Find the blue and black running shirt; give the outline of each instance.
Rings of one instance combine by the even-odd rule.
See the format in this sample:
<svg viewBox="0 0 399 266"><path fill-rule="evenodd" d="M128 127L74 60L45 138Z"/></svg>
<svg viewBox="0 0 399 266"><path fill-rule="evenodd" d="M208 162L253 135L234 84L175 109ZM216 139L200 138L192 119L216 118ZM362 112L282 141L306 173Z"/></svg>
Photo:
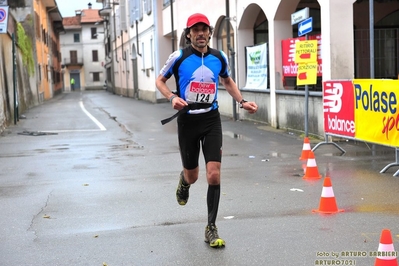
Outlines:
<svg viewBox="0 0 399 266"><path fill-rule="evenodd" d="M176 80L177 94L188 103L212 103L211 107L206 109L192 110L188 112L191 114L207 112L218 108L217 100L219 77L225 78L229 77L229 70L227 57L224 52L208 47L207 53L203 54L196 50L191 45L183 49L178 50L171 54L160 72L161 75L168 79L174 74Z"/></svg>

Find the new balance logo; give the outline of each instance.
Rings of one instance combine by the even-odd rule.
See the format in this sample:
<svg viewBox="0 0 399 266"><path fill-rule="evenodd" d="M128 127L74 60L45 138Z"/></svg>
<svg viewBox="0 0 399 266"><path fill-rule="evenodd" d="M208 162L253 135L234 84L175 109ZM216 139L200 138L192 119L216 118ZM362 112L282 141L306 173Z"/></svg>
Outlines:
<svg viewBox="0 0 399 266"><path fill-rule="evenodd" d="M324 92L323 105L324 109L323 110L324 112L339 113L341 109L342 105L342 100L341 98L343 94L343 88L342 84L338 83L326 83L325 85Z"/></svg>

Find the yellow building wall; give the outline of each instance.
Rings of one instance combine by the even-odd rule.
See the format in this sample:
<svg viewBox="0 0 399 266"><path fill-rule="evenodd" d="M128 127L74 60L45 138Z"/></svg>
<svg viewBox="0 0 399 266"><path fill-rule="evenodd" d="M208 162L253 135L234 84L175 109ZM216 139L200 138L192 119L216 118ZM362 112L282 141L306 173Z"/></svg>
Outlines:
<svg viewBox="0 0 399 266"><path fill-rule="evenodd" d="M37 75L38 89L41 98L45 100L50 99L52 96L50 92L50 83L48 69L49 59L50 55L49 52L49 48L44 41L47 37L45 34L49 32L48 29L48 21L49 19L47 15L46 8L42 1L42 0L38 1L33 1L34 5L34 10L38 17L39 21L38 21L40 29L40 37L36 36L37 67L36 70Z"/></svg>

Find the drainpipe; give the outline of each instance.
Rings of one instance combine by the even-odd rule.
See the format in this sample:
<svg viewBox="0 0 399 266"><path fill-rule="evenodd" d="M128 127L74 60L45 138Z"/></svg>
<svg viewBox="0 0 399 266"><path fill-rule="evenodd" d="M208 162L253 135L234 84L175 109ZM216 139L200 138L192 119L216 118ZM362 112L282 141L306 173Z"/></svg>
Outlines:
<svg viewBox="0 0 399 266"><path fill-rule="evenodd" d="M121 30L121 36L122 50L122 58L125 62L126 60L126 54L124 50L124 43L123 34L123 30Z"/></svg>
<svg viewBox="0 0 399 266"><path fill-rule="evenodd" d="M174 28L174 24L173 7L173 0L170 0L170 4L171 20L171 34L172 48L172 52L176 51L175 50L175 41Z"/></svg>
<svg viewBox="0 0 399 266"><path fill-rule="evenodd" d="M16 42L15 33L12 33L12 52L13 72L13 97L14 105L13 103L14 111L14 125L16 125L18 120L19 115L18 114L18 103L17 84L17 74L16 55Z"/></svg>
<svg viewBox="0 0 399 266"><path fill-rule="evenodd" d="M369 1L369 23L370 49L370 78L373 79L374 79L375 75L374 62L374 5L373 1Z"/></svg>
<svg viewBox="0 0 399 266"><path fill-rule="evenodd" d="M115 52L116 62L119 63L117 55L117 49L116 45L117 47L116 28L115 14L115 10L114 8L115 4L114 2L112 6L113 10L113 27L114 31L113 29L114 34L115 50Z"/></svg>
<svg viewBox="0 0 399 266"><path fill-rule="evenodd" d="M128 63L126 59L127 59L127 54L125 50L124 51L124 47L123 30L121 30L121 34L122 50L122 58L124 62L125 60L125 71L126 87L126 96L129 97L128 84L128 76L127 67ZM122 75L121 78L122 80Z"/></svg>
<svg viewBox="0 0 399 266"><path fill-rule="evenodd" d="M226 23L226 29L227 47L230 52L230 61L231 77L235 82L235 52L233 48L231 47L230 32L230 23L229 0L226 0L226 19L225 17ZM233 97L232 102L233 114L233 120L236 121L237 121L237 117L236 102L234 98Z"/></svg>

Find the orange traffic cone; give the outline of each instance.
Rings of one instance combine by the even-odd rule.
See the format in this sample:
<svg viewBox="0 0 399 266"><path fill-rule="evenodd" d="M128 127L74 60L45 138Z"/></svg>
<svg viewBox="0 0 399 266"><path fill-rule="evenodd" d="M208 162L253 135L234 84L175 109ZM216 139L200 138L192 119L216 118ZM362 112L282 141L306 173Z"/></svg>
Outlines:
<svg viewBox="0 0 399 266"><path fill-rule="evenodd" d="M309 153L308 160L307 158L307 163L305 171L305 176L304 174L303 179L319 179L322 177L319 173L316 163L315 157L313 151L310 150Z"/></svg>
<svg viewBox="0 0 399 266"><path fill-rule="evenodd" d="M311 151L311 147L310 145L309 138L307 137L305 137L304 140L302 152L300 158L299 156L299 160L306 160L308 159L309 151Z"/></svg>
<svg viewBox="0 0 399 266"><path fill-rule="evenodd" d="M375 266L398 266L398 264L396 256L396 252L394 251L394 247L391 235L390 230L386 229L383 229L381 234L380 241L378 248L377 256L375 262Z"/></svg>
<svg viewBox="0 0 399 266"><path fill-rule="evenodd" d="M317 212L326 214L330 214L339 212L343 212L345 210L339 210L337 206L332 186L331 182L330 177L325 177L320 201L318 210L313 210L313 212Z"/></svg>

